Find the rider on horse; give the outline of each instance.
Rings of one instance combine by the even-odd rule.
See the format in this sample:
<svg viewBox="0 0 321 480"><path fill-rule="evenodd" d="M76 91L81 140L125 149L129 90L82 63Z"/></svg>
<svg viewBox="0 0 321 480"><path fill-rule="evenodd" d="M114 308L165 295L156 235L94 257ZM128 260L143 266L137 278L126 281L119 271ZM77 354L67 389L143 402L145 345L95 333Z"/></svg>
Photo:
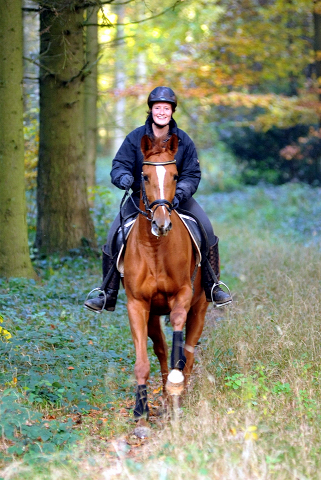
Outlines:
<svg viewBox="0 0 321 480"><path fill-rule="evenodd" d="M220 288L217 284L220 273L219 261L218 240L214 233L211 223L203 210L192 196L197 190L201 177L201 171L194 143L184 131L178 128L176 123L172 116L177 106L177 97L171 88L161 86L154 89L150 94L147 102L150 110L145 124L131 132L125 139L112 163L111 177L112 183L119 188L125 190L132 189L131 199L128 199L124 206L125 216L133 215L138 212L137 208L139 204L143 155L141 151L141 139L146 134L152 139L156 137L164 137L166 142L175 133L179 140L178 151L175 156L179 177L177 182L176 193L172 203L174 208L189 213L198 220L207 237L206 242L208 246L206 253L208 262L202 262L202 281L207 301L212 301L218 306L228 305L231 301L231 296ZM98 312L104 308L109 311L114 311L116 303L120 281L120 274L116 267L117 254L113 240L121 225L121 215L118 214L108 233L107 243L103 248L102 267L104 279L108 278L103 287L105 294L85 301L85 305L88 309Z"/></svg>

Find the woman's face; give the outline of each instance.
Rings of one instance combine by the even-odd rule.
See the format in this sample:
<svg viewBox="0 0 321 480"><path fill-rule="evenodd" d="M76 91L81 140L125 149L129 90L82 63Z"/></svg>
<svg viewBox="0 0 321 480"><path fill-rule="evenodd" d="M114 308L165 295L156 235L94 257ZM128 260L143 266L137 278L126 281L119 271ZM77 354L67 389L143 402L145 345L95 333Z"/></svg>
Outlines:
<svg viewBox="0 0 321 480"><path fill-rule="evenodd" d="M162 126L166 126L170 122L172 114L172 106L170 103L164 102L157 102L152 105L152 113L153 121L158 125Z"/></svg>

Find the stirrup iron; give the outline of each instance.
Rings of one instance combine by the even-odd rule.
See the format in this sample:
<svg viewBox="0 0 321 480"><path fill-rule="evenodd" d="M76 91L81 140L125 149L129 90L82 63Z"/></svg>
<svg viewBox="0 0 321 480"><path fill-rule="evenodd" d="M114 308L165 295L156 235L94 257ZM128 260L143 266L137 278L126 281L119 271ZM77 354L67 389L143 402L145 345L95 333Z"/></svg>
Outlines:
<svg viewBox="0 0 321 480"><path fill-rule="evenodd" d="M87 301L92 293L96 291L102 293L104 296L104 302L103 306L101 310L95 310L90 308L86 305L84 303L84 307L88 310L95 313L101 314L103 311L105 307L107 300L107 296L105 291L100 288L95 288L89 292L86 298L85 302Z"/></svg>
<svg viewBox="0 0 321 480"><path fill-rule="evenodd" d="M219 308L230 304L233 300L232 299L231 293L229 288L224 282L220 281L216 282L218 283L214 283L211 289L211 299L213 304L215 308ZM228 294L230 295L231 299L230 301L220 304L218 304L215 302L213 297L214 289L217 286L219 286L222 285L228 290Z"/></svg>

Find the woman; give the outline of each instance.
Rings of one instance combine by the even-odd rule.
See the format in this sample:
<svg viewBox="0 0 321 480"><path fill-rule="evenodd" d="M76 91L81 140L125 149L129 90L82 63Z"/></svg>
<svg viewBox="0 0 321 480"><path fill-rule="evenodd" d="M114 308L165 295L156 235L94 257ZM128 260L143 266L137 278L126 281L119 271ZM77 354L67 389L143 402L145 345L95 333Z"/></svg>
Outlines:
<svg viewBox="0 0 321 480"><path fill-rule="evenodd" d="M140 188L143 156L140 148L142 136L146 134L151 138L163 136L167 134L168 138L175 133L179 139L178 151L175 156L179 177L173 204L174 209L189 211L201 223L206 232L209 249L202 265L202 280L207 300L212 301L218 306L226 305L232 301L231 296L225 292L217 285L213 288L219 278L219 264L218 239L215 235L211 224L204 211L192 197L198 187L201 177L200 167L194 143L186 133L178 128L176 123L172 116L177 106L177 99L172 89L161 86L154 89L150 94L147 101L150 110L145 124L131 132L125 139L117 153L112 165L111 176L112 183L120 189L133 189L132 198L137 206L139 205ZM117 253L112 243L115 233L120 228L120 215L118 215L112 225L107 238L107 243L103 248L103 257L102 262L103 278L109 277L103 288L106 294L106 298L102 294L98 297L86 300L84 305L89 309L97 312L104 308L109 311L114 311L116 303L120 280L120 275L115 266L115 260ZM138 213L130 198L125 205L125 216Z"/></svg>

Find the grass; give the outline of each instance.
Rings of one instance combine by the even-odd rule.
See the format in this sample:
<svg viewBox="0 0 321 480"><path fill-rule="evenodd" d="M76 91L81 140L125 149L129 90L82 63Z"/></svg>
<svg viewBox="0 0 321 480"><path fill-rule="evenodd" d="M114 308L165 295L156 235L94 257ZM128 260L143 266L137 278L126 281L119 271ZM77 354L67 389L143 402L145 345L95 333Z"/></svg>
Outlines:
<svg viewBox="0 0 321 480"><path fill-rule="evenodd" d="M37 265L42 278L40 283L14 279L0 284L1 325L12 337L6 339L2 331L0 423L4 434L0 443L0 478L11 479L172 479L278 479L320 479L321 393L320 317L321 243L319 225L317 221L319 191L296 185L272 188L257 187L227 194L217 194L199 199L210 213L221 242L222 278L235 293L235 305L223 311L209 311L201 344L198 348L193 387L184 402L182 415L178 423L160 423L155 416L152 425L153 436L149 440L139 441L132 436L133 422L130 411L134 397L133 365L134 357L126 315L124 293L120 295L117 312L96 317L80 308L86 292L100 281L99 262L95 256L80 257L75 253L63 259L54 258ZM152 372L149 389L153 414L160 404L158 366L149 344ZM170 339L171 329L166 326L166 333Z"/></svg>

